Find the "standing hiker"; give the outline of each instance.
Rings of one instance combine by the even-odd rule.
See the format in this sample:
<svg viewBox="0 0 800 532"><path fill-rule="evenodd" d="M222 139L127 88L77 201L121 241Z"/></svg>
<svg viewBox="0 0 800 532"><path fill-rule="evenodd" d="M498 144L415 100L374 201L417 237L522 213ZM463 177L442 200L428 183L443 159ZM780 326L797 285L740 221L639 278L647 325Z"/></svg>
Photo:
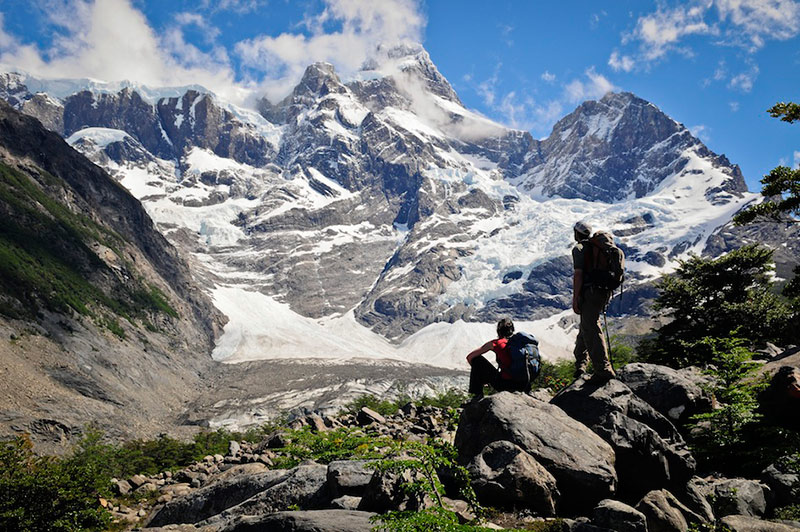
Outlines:
<svg viewBox="0 0 800 532"><path fill-rule="evenodd" d="M514 334L514 326L512 320L507 317L499 321L497 325L497 339L491 340L468 354L466 358L471 367L468 392L478 398L483 397L483 386L488 384L498 391L530 391L530 380L522 381L514 379L512 372L512 355L509 340ZM497 369L482 355L490 351L494 351L499 369Z"/></svg>
<svg viewBox="0 0 800 532"><path fill-rule="evenodd" d="M592 376L592 381L603 382L616 377L609 359L608 349L603 334L600 322L600 317L611 297L612 290L599 286L604 283L594 282L593 270L597 269L597 256L603 252L589 240L592 236L592 229L588 224L579 221L574 226L574 238L576 243L572 250L574 272L573 281L573 295L572 304L574 312L580 316L580 326L574 350L575 362L575 379L579 378L586 373L589 357L592 362L594 372Z"/></svg>

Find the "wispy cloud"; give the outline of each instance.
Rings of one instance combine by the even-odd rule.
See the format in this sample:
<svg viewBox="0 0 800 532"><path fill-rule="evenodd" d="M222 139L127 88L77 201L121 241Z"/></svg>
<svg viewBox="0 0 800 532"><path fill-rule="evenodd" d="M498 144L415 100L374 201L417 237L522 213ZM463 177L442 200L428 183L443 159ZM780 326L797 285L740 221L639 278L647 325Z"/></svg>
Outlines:
<svg viewBox="0 0 800 532"><path fill-rule="evenodd" d="M658 59L673 50L679 49L679 43L686 36L698 34L712 34L718 32L715 28L707 24L704 20L704 16L709 5L682 6L671 9L664 9L660 8L654 13L639 18L633 33L626 36L623 42L634 41L639 41L641 53L644 59L650 61Z"/></svg>
<svg viewBox="0 0 800 532"><path fill-rule="evenodd" d="M738 112L740 108L740 103L736 101L731 101L730 103L729 101L729 106L732 112Z"/></svg>
<svg viewBox="0 0 800 532"><path fill-rule="evenodd" d="M692 135L700 139L704 143L708 144L711 140L710 133L710 128L705 125L696 125L689 128Z"/></svg>
<svg viewBox="0 0 800 532"><path fill-rule="evenodd" d="M556 78L555 74L553 74L546 70L546 71L541 74L541 79L546 82L549 83L555 82Z"/></svg>
<svg viewBox="0 0 800 532"><path fill-rule="evenodd" d="M579 103L588 99L598 99L617 88L604 76L596 72L594 66L585 71L586 79L575 79L566 86L565 91L567 101L571 103Z"/></svg>
<svg viewBox="0 0 800 532"><path fill-rule="evenodd" d="M800 168L800 151L794 151L793 156L793 168L796 169Z"/></svg>
<svg viewBox="0 0 800 532"><path fill-rule="evenodd" d="M629 72L633 69L635 65L635 61L631 57L626 55L622 55L616 50L614 50L611 55L608 61L608 65L615 71L620 71Z"/></svg>
<svg viewBox="0 0 800 532"><path fill-rule="evenodd" d="M752 89L760 71L759 67L754 62L750 61L748 69L731 77L728 83L728 87L732 89L736 89L746 93L750 92Z"/></svg>
<svg viewBox="0 0 800 532"><path fill-rule="evenodd" d="M721 22L728 22L734 27L725 32L729 42L747 46L752 52L764 46L766 39L787 40L797 35L800 31L800 4L793 0L715 0L714 4L717 9Z"/></svg>

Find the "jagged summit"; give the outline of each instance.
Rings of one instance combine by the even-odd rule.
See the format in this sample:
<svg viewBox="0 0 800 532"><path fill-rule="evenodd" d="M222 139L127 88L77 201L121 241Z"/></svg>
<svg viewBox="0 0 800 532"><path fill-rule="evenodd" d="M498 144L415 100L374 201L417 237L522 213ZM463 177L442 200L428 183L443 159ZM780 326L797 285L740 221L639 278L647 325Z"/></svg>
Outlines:
<svg viewBox="0 0 800 532"><path fill-rule="evenodd" d="M682 171L689 161L688 153L692 152L714 160L717 166L724 167L732 178L726 187L730 192L744 192L746 188L741 172L724 158L712 153L686 127L672 119L651 103L628 92L606 94L602 99L583 102L574 111L556 123L549 137L540 143L540 154L533 158L526 174L520 181L522 188L538 194L612 202L621 201L627 198L640 198L655 190L666 178Z"/></svg>

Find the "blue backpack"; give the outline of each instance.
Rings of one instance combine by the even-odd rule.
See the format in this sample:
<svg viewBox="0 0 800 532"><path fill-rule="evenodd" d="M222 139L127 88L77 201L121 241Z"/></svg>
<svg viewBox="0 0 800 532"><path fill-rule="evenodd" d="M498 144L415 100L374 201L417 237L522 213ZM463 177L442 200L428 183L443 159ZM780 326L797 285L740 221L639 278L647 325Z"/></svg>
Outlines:
<svg viewBox="0 0 800 532"><path fill-rule="evenodd" d="M538 347L538 340L531 334L521 332L517 332L509 338L508 345L511 357L511 364L509 370L513 380L517 382L525 382L529 383L538 376L540 369L540 355Z"/></svg>

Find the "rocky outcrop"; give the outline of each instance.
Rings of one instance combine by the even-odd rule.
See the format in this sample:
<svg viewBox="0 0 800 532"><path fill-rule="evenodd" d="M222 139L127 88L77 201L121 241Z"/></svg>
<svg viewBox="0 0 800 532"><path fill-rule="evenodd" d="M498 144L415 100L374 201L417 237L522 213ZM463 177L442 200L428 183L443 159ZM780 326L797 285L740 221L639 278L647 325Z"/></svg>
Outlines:
<svg viewBox="0 0 800 532"><path fill-rule="evenodd" d="M710 411L712 404L711 396L700 386L709 379L693 368L677 370L663 366L643 363L633 363L627 365L617 373L618 379L656 410L674 423L685 423L695 414Z"/></svg>
<svg viewBox="0 0 800 532"><path fill-rule="evenodd" d="M552 403L560 407L569 415L587 425L614 449L616 457L616 470L619 480L618 491L623 500L634 500L650 490L666 486L683 486L695 471L695 461L681 435L671 423L616 378L600 386L585 379L580 379L554 397Z"/></svg>
<svg viewBox="0 0 800 532"><path fill-rule="evenodd" d="M357 532L370 532L374 526L369 519L375 514L369 512L340 510L313 510L309 511L290 511L278 512L261 516L245 516L238 518L228 525L220 529L220 532Z"/></svg>
<svg viewBox="0 0 800 532"><path fill-rule="evenodd" d="M628 505L616 500L608 499L599 502L592 512L592 524L599 527L617 532L648 532L646 517L643 513Z"/></svg>
<svg viewBox="0 0 800 532"><path fill-rule="evenodd" d="M595 503L612 495L616 491L617 477L614 467L614 452L610 446L580 423L571 418L557 406L539 401L527 395L502 392L467 405L462 413L455 441L461 464L468 464L491 443L501 441L511 442L531 456L555 478L557 487L561 495L561 508L567 512L592 508Z"/></svg>
<svg viewBox="0 0 800 532"><path fill-rule="evenodd" d="M790 468L785 462L778 462L766 468L761 474L761 481L769 487L774 502L774 506L779 507L800 504L800 473L795 469Z"/></svg>
<svg viewBox="0 0 800 532"><path fill-rule="evenodd" d="M550 516L556 515L556 507L560 497L555 478L530 455L518 446L508 441L496 441L488 445L473 459L468 468L473 479L473 487L480 502L486 506L501 508L528 508L534 511L537 515Z"/></svg>
<svg viewBox="0 0 800 532"><path fill-rule="evenodd" d="M730 515L722 518L719 522L733 532L790 532L798 530L798 523L789 523L775 522L762 520L745 515Z"/></svg>

